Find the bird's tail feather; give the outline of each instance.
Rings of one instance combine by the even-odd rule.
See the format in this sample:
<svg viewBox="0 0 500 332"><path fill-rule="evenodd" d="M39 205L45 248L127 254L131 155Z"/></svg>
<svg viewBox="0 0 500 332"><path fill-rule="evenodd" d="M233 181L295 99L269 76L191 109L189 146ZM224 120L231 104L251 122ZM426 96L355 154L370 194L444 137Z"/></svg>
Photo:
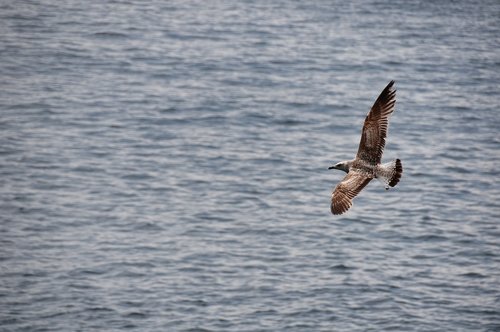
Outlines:
<svg viewBox="0 0 500 332"><path fill-rule="evenodd" d="M390 162L380 165L377 169L376 173L377 179L383 183L386 188L393 187L400 181L403 171L402 164L400 159L397 159Z"/></svg>

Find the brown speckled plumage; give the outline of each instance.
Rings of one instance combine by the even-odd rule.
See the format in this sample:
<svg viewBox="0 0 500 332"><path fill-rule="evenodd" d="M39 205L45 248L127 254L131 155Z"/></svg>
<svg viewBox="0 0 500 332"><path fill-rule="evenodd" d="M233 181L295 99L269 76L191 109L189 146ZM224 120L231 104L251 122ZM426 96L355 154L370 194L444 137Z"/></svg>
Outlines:
<svg viewBox="0 0 500 332"><path fill-rule="evenodd" d="M401 160L397 159L391 163L381 164L382 155L384 150L388 127L388 117L394 112L396 99L396 90L393 89L394 81L391 81L381 93L370 110L365 119L358 151L355 159L351 161L347 161L336 164L330 168L341 169L348 173L340 183L336 187L332 194L331 205L331 212L334 214L341 214L346 212L352 205L352 201L359 193L373 178L378 178L387 188L394 187L399 181L403 172Z"/></svg>

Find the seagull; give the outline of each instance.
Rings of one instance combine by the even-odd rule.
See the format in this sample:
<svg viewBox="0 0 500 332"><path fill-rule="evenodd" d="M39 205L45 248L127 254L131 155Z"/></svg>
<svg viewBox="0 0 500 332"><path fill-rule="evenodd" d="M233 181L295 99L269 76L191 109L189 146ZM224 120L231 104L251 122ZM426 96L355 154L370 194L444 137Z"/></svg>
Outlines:
<svg viewBox="0 0 500 332"><path fill-rule="evenodd" d="M332 194L331 201L331 212L335 215L339 215L345 213L353 205L352 201L371 180L375 178L382 182L386 190L390 187L394 187L400 180L403 170L401 160L397 159L387 163L381 164L381 160L385 144L388 127L388 118L395 111L396 91L393 87L395 82L391 81L381 93L368 113L365 119L359 146L355 159L340 162L328 168L341 170L348 173L343 179L335 188Z"/></svg>

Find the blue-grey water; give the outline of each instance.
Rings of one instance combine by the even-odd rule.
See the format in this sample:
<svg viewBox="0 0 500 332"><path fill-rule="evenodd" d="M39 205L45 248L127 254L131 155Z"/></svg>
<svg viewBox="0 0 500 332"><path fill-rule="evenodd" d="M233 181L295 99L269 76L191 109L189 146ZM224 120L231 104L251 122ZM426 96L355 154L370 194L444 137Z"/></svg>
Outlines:
<svg viewBox="0 0 500 332"><path fill-rule="evenodd" d="M0 331L500 331L500 1L487 1L242 1L6 1L0 4ZM396 80L397 104L391 122L384 159L402 158L405 173L398 187L386 192L375 180L355 199L353 208L343 216L332 216L329 209L331 191L344 174L326 168L355 154L364 117L379 93L391 79Z"/></svg>

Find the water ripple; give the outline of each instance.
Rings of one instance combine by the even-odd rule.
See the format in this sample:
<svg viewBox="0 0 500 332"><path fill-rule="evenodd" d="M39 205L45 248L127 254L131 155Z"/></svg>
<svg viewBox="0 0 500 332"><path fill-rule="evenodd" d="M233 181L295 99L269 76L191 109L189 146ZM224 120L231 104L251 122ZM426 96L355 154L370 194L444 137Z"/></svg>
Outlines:
<svg viewBox="0 0 500 332"><path fill-rule="evenodd" d="M70 1L42 5L32 1L0 5L2 28L0 110L0 326L9 331L133 330L164 331L390 331L494 331L500 329L499 248L498 123L498 67L499 3L492 0L397 4L318 1L312 2L209 2ZM330 191L344 175L326 170L332 162L351 158L357 148L361 122L380 90L391 78L397 81L398 96L384 158L402 158L405 171L400 185L388 192L377 182L369 183L347 215L332 217L329 211Z"/></svg>

